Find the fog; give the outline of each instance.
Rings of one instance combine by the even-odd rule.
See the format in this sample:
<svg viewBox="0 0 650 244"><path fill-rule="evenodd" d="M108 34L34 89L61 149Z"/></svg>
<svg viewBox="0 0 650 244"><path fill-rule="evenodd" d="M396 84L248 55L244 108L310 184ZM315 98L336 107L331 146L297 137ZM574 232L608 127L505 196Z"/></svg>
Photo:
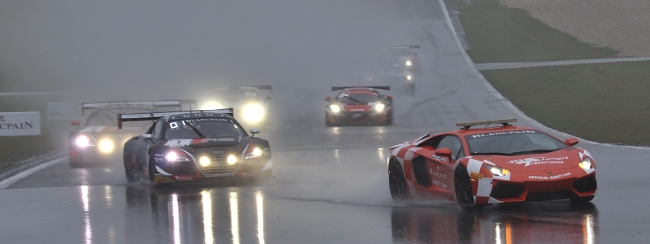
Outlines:
<svg viewBox="0 0 650 244"><path fill-rule="evenodd" d="M395 6L387 1L345 0L312 1L294 0L258 1L250 0L228 1L199 0L185 1L168 0L152 1L107 1L61 0L41 1L16 0L0 1L0 91L69 91L95 100L187 98L195 91L227 84L269 84L287 87L317 84L339 79L349 79L350 66L382 45L393 45L399 42L400 33L395 33L396 18Z"/></svg>

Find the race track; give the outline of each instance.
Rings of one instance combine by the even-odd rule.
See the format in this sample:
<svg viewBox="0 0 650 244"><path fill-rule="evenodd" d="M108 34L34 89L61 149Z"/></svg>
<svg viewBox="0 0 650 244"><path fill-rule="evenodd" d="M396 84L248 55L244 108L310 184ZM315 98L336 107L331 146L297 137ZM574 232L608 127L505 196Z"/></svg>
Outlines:
<svg viewBox="0 0 650 244"><path fill-rule="evenodd" d="M492 89L464 54L438 1L417 0L383 5L376 10L390 9L385 15L394 17L381 31L400 36L401 44L419 44L422 69L415 94L409 92L405 84L390 84L395 103L395 123L391 126L358 126L326 127L324 123L324 98L331 95L330 86L365 84L334 64L323 70L309 70L310 65L295 65L306 69L295 74L286 73L267 80L273 87L271 128L262 129L260 136L270 140L273 157L275 177L263 184L228 184L213 186L152 188L137 184L127 185L120 159L108 167L72 168L64 160L19 180L0 191L4 214L0 215L0 240L4 243L617 243L644 243L650 241L650 213L645 210L650 197L647 193L650 149L603 145L582 140L578 145L588 150L595 158L598 168L598 194L591 204L574 207L566 200L520 204L488 206L477 212L464 211L454 202L428 202L405 206L394 204L389 194L386 167L387 148L431 131L437 132L456 128L456 122L509 118L518 118L518 125L543 127L530 119ZM355 1L361 6L390 2ZM544 127L563 140L570 136ZM279 1L279 4L296 4L291 1ZM315 59L301 62L319 62ZM339 5L346 1L333 1ZM259 59L270 62L272 58Z"/></svg>

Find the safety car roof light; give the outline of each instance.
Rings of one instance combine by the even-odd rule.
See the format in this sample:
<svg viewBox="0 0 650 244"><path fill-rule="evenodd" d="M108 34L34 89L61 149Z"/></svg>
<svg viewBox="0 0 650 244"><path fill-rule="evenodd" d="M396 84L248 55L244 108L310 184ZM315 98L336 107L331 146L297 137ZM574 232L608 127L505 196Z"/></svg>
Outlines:
<svg viewBox="0 0 650 244"><path fill-rule="evenodd" d="M456 126L462 126L462 130L466 130L470 128L471 126L482 125L486 125L500 124L504 126L510 126L509 122L510 123L514 123L518 120L513 118L513 119L492 120L481 121L469 122L462 122L456 123Z"/></svg>

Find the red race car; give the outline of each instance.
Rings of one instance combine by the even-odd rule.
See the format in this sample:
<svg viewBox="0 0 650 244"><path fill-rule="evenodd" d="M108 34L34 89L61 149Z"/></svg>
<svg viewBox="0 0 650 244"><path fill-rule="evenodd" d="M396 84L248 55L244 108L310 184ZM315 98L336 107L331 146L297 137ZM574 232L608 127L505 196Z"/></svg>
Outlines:
<svg viewBox="0 0 650 244"><path fill-rule="evenodd" d="M392 104L392 96L381 94L377 89L390 90L390 86L356 86L352 87L332 87L332 91L341 91L333 98L329 96L324 99L329 103L325 107L325 122L327 126L332 126L341 124L346 125L369 125L373 124L382 125L388 125L392 124L393 115Z"/></svg>
<svg viewBox="0 0 650 244"><path fill-rule="evenodd" d="M389 148L390 155L387 161L390 191L392 197L396 203L418 198L456 200L463 209L478 208L488 204L560 199L569 199L573 203L589 202L593 199L597 190L596 165L591 155L585 149L574 147L579 140L572 137L562 141L544 132L533 128L511 125L516 119L457 123L462 129L435 134L430 133L411 141L402 143ZM471 128L482 124L482 128Z"/></svg>

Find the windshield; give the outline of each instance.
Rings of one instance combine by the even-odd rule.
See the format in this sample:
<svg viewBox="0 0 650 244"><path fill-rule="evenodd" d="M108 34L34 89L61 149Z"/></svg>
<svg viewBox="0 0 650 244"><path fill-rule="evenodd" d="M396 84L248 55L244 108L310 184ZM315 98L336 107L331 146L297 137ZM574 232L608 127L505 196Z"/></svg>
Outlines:
<svg viewBox="0 0 650 244"><path fill-rule="evenodd" d="M345 93L347 94L340 94L339 97L338 101L342 103L361 103L376 102L380 100L379 96L377 94L373 93L357 93L349 94Z"/></svg>
<svg viewBox="0 0 650 244"><path fill-rule="evenodd" d="M245 134L241 128L233 123L231 119L219 118L202 118L198 119L193 119L179 120L168 122L166 126L165 137L167 139L186 139L209 138L232 137L239 137Z"/></svg>
<svg viewBox="0 0 650 244"><path fill-rule="evenodd" d="M530 154L548 152L557 150L568 147L564 143L546 134L536 130L517 130L515 131L507 131L476 134L465 136L471 155L487 155L491 154L510 155Z"/></svg>

